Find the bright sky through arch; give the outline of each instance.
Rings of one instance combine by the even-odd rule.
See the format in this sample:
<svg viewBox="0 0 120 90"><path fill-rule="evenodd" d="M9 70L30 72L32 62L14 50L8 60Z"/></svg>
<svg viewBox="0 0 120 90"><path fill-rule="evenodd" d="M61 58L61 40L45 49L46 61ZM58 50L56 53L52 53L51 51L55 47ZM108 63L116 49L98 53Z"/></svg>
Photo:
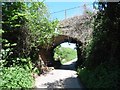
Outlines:
<svg viewBox="0 0 120 90"><path fill-rule="evenodd" d="M72 49L76 50L75 47L76 49L76 44L72 43L64 42L66 43L62 43L61 46L64 47L68 47Z"/></svg>

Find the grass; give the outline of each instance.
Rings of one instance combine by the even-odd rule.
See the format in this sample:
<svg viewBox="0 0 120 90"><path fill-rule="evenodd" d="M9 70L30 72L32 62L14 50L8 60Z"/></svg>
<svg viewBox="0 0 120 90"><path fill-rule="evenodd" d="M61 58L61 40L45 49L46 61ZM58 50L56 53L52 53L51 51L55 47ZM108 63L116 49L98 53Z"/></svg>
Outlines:
<svg viewBox="0 0 120 90"><path fill-rule="evenodd" d="M73 49L70 48L60 47L56 49L55 52L54 56L55 60L59 60L57 59L61 60L61 62L62 64L70 61L76 58L77 58L77 51Z"/></svg>

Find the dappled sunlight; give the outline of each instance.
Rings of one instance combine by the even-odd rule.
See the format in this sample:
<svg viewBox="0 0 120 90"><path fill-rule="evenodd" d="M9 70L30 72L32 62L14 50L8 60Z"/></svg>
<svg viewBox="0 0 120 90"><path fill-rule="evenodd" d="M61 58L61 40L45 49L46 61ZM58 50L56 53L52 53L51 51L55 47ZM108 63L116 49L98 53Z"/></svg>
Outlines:
<svg viewBox="0 0 120 90"><path fill-rule="evenodd" d="M77 58L75 59L63 64L60 68L66 70L75 70L75 69Z"/></svg>
<svg viewBox="0 0 120 90"><path fill-rule="evenodd" d="M79 82L78 80L76 71L70 70L65 70L58 69L54 70L45 75L41 75L41 76L36 78L36 83L35 84L37 88L78 88L82 87Z"/></svg>
<svg viewBox="0 0 120 90"><path fill-rule="evenodd" d="M82 86L80 87L80 86L76 77L68 77L70 78L60 79L55 81L50 83L50 82L43 84L48 88L78 88L82 88Z"/></svg>

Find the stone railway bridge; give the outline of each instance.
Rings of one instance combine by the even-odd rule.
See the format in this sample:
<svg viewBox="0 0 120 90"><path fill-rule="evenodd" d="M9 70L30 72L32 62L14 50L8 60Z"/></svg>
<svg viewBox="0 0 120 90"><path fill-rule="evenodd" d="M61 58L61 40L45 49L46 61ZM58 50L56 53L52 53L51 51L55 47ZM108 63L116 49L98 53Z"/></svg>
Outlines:
<svg viewBox="0 0 120 90"><path fill-rule="evenodd" d="M52 38L52 43L48 46L43 46L39 48L40 50L39 55L42 60L45 64L49 66L50 63L52 64L50 66L55 66L57 64L55 60L54 59L54 49L59 45L62 43L67 42L71 43L75 43L76 44L77 56L78 60L76 61L80 64L79 65L83 63L81 62L83 62L81 58L82 58L82 47L84 47L89 40L90 37L91 39L92 35L92 27L91 29L92 16L86 14L86 15L79 16L75 16L61 21L59 22L58 29L58 30L62 33L57 36Z"/></svg>

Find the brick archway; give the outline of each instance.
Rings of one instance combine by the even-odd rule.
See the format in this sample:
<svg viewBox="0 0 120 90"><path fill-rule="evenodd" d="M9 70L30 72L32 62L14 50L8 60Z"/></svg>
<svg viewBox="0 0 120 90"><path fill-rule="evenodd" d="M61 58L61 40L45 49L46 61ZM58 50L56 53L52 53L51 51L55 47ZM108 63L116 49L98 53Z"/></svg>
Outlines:
<svg viewBox="0 0 120 90"><path fill-rule="evenodd" d="M70 37L65 35L59 35L55 37L53 37L52 42L49 46L45 46L40 48L39 56L40 54L42 61L46 64L44 65L51 66L55 66L56 62L55 64L54 55L54 49L59 45L62 43L67 42L71 43L75 43L77 48L76 47L77 53L78 61L80 61L81 55L80 45L81 47L82 45L82 43L75 38Z"/></svg>

